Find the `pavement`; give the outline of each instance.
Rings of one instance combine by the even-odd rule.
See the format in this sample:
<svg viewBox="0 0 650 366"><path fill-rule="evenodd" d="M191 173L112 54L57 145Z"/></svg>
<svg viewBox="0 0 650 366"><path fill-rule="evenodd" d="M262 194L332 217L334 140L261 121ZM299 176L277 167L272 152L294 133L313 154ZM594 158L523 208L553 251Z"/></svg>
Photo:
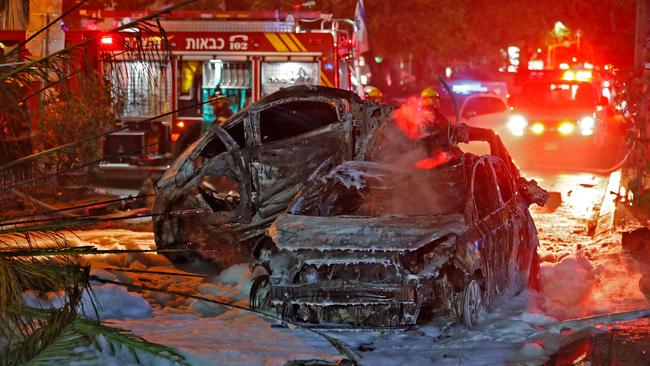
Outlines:
<svg viewBox="0 0 650 366"><path fill-rule="evenodd" d="M650 319L646 318L633 320L609 323L583 330L584 336L569 337L576 340L562 346L559 350L545 365L549 366L560 365L650 365ZM597 243L606 240L613 241L621 246L621 233L638 227L645 226L646 222L639 218L638 213L633 213L628 201L632 197L629 188L633 173L630 168L624 167L610 173L597 217L593 241ZM650 276L650 261L646 258L647 254L622 251L619 255L621 262L642 274L641 282L645 276ZM647 299L649 294L644 293Z"/></svg>

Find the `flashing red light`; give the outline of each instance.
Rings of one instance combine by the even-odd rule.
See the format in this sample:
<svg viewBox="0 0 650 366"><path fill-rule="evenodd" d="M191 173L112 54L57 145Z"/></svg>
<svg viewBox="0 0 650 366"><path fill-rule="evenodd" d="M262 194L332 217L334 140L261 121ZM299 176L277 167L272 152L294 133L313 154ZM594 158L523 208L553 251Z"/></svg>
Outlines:
<svg viewBox="0 0 650 366"><path fill-rule="evenodd" d="M113 44L113 40L112 36L103 36L100 41L101 44L106 45L111 45Z"/></svg>

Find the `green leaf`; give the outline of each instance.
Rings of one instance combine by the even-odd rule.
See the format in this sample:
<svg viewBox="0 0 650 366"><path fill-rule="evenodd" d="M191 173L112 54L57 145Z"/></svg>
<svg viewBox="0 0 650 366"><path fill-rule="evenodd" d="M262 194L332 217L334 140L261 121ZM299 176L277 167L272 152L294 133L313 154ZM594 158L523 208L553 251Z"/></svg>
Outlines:
<svg viewBox="0 0 650 366"><path fill-rule="evenodd" d="M110 347L111 353L115 353L115 350L121 346L126 347L131 353L136 363L142 363L140 359L143 353L147 355L162 359L176 364L185 365L190 365L182 356L173 349L169 347L149 342L122 329L105 326L98 322L89 320L79 319L75 322L75 328L80 332L88 337L92 337L95 341L95 345L103 351L106 351L106 346Z"/></svg>
<svg viewBox="0 0 650 366"><path fill-rule="evenodd" d="M69 324L54 340L32 359L25 363L25 365L32 366L42 366L58 364L64 365L73 362L79 364L100 365L101 361L96 351L93 353L91 348L92 344L91 340L87 336L76 329L74 324Z"/></svg>

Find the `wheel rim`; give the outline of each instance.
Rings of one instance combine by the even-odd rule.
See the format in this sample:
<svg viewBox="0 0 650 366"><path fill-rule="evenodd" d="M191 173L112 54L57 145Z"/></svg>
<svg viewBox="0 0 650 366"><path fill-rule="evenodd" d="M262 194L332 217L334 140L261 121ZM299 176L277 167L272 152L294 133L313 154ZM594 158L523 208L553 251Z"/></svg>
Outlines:
<svg viewBox="0 0 650 366"><path fill-rule="evenodd" d="M472 328L476 327L478 323L479 317L483 307L481 291L479 284L476 280L472 280L467 285L463 293L463 322L467 327Z"/></svg>
<svg viewBox="0 0 650 366"><path fill-rule="evenodd" d="M268 275L264 275L255 278L252 285L251 290L250 301L250 305L252 309L263 310L268 310L270 307L270 284Z"/></svg>

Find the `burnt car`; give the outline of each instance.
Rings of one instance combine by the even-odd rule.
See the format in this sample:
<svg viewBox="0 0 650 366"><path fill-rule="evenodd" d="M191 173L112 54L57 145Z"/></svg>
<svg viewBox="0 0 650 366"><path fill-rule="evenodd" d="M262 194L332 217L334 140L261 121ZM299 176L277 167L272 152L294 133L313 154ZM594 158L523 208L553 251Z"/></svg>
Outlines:
<svg viewBox="0 0 650 366"><path fill-rule="evenodd" d="M156 198L153 206L155 239L158 249L179 249L164 253L174 261L190 260L198 254L201 258L224 266L247 261L251 247L275 219L287 206L306 180L319 169L325 172L342 161L361 158L372 132L382 118L390 114L390 107L362 100L354 93L338 89L314 86L296 86L283 89L266 97L232 117L222 125L213 125L205 135L185 150L156 184Z"/></svg>
<svg viewBox="0 0 650 366"><path fill-rule="evenodd" d="M367 161L346 161L326 174L308 181L294 199L286 212L278 217L269 229L266 243L256 249L250 303L253 308L279 313L285 320L319 326L404 327L416 324L417 320L439 316L454 316L469 327L477 325L480 313L529 286L536 287L539 266L537 231L528 209L531 203L544 204L548 195L532 181L522 178L499 139L491 130L463 128L467 140L489 141L491 153L483 156L465 153L452 144L443 148L449 158L434 166L417 169L421 157L408 153L409 164L398 166L369 155ZM404 161L393 148L388 162ZM421 144L431 146L425 139Z"/></svg>

